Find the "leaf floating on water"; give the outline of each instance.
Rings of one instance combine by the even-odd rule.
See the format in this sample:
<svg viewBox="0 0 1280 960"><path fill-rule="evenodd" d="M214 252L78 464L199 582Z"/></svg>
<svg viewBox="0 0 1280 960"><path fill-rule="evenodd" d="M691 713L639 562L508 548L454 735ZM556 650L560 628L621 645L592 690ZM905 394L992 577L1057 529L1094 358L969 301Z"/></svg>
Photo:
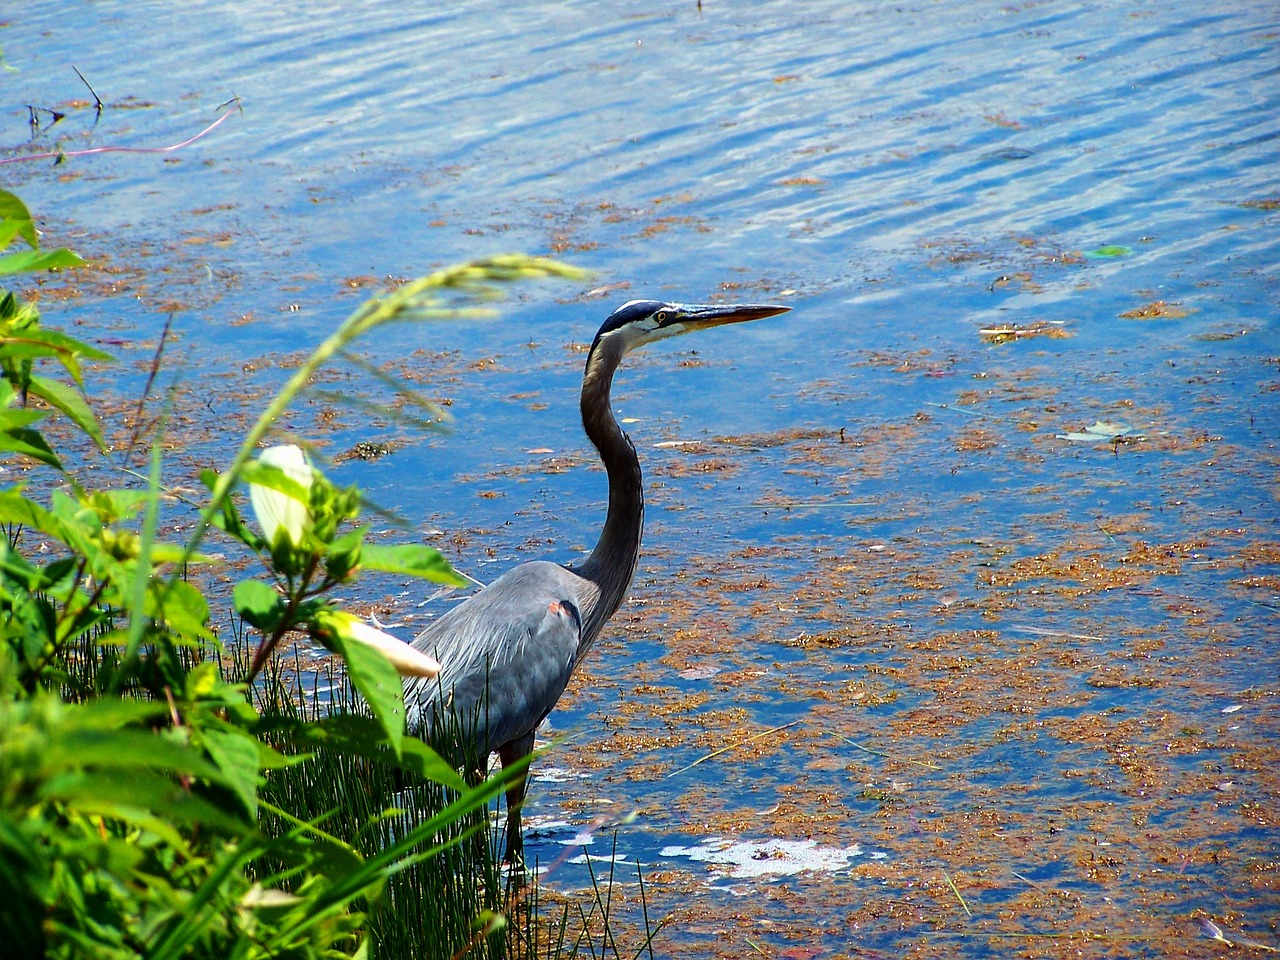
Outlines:
<svg viewBox="0 0 1280 960"><path fill-rule="evenodd" d="M1084 255L1088 258L1093 259L1101 259L1116 258L1130 255L1134 252L1133 249L1122 245L1105 245L1092 250L1086 251Z"/></svg>
<svg viewBox="0 0 1280 960"><path fill-rule="evenodd" d="M1207 917L1202 916L1197 919L1202 933L1214 940L1219 941L1234 947L1247 947L1271 953L1280 952L1277 948L1253 939L1234 934L1228 936L1220 926Z"/></svg>
<svg viewBox="0 0 1280 960"><path fill-rule="evenodd" d="M1111 442L1115 443L1126 442L1143 439L1141 435L1133 433L1131 428L1126 424L1097 421L1083 431L1056 435L1058 439L1081 442Z"/></svg>
<svg viewBox="0 0 1280 960"><path fill-rule="evenodd" d="M1213 939L1229 943L1224 936L1220 927L1207 917L1201 917L1199 920L1201 931Z"/></svg>

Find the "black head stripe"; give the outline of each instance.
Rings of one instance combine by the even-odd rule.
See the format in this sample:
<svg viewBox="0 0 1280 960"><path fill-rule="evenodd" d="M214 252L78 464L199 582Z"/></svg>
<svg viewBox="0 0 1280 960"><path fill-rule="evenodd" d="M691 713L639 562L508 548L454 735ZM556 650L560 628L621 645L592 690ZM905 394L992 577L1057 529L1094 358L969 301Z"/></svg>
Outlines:
<svg viewBox="0 0 1280 960"><path fill-rule="evenodd" d="M600 329L599 334L606 334L629 324L643 319L668 306L660 301L646 300L635 300L622 305L608 317Z"/></svg>

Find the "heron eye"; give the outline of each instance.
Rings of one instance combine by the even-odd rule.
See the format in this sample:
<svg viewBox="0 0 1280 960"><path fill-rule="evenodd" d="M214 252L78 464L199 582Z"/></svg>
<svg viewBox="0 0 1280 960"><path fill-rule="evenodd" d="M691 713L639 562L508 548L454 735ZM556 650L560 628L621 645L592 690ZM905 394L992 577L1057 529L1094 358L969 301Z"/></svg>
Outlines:
<svg viewBox="0 0 1280 960"><path fill-rule="evenodd" d="M666 311L661 311L656 314L655 320L661 325L665 323L668 319L668 315Z"/></svg>

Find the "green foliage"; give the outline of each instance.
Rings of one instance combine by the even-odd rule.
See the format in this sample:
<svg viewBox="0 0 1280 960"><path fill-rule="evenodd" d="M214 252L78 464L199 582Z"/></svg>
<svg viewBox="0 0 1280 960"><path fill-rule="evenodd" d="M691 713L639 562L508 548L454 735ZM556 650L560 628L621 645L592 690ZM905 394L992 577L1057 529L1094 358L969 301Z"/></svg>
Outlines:
<svg viewBox="0 0 1280 960"><path fill-rule="evenodd" d="M487 806L504 788L502 776L469 786L434 749L405 732L402 689L397 672L432 670L432 661L376 628L340 611L328 597L368 570L444 583L461 582L436 550L366 543L359 490L337 488L290 445L252 459L270 425L327 359L381 323L459 314L433 292L448 288L489 296L493 281L569 271L527 258L501 258L440 272L363 306L318 350L249 432L244 444L224 471L203 474L210 491L192 538L183 545L156 538L163 512L182 508L166 495L158 444L142 489L86 489L66 469L38 426L50 415L62 415L91 445L104 449L104 437L84 393L85 363L108 363L110 357L59 332L45 329L35 305L0 291L0 455L25 458L52 470L44 484L38 471L29 484L0 488L0 928L6 957L325 958L368 953L370 911L386 911L389 883L431 862L470 851L447 868L475 874L452 904L452 922L473 937L474 918L501 905L475 892L498 887L492 851L474 844L487 828ZM262 698L273 687L277 649L307 634L341 656L358 699L342 711L295 711L279 697ZM252 630L228 650L217 638L205 592L185 578L210 561L199 550L210 527L258 558L265 575L239 582L231 594L241 629ZM83 262L67 250L44 251L26 205L0 189L0 252L18 240L29 248L0 256L0 275L73 267ZM356 820L315 805L318 780L340 789L334 770L381 771L380 790L353 807L349 797L324 797ZM230 493L248 482L259 530L242 518ZM431 797L424 814L390 805L401 788Z"/></svg>

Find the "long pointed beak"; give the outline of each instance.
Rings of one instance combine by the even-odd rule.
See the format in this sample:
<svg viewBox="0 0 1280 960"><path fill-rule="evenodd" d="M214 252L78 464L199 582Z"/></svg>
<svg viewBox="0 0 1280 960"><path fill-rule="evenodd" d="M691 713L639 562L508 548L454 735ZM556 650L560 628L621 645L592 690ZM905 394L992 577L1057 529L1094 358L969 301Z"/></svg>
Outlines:
<svg viewBox="0 0 1280 960"><path fill-rule="evenodd" d="M792 308L788 306L769 304L683 304L679 310L673 313L667 323L684 325L690 329L700 329L766 318L787 312Z"/></svg>

